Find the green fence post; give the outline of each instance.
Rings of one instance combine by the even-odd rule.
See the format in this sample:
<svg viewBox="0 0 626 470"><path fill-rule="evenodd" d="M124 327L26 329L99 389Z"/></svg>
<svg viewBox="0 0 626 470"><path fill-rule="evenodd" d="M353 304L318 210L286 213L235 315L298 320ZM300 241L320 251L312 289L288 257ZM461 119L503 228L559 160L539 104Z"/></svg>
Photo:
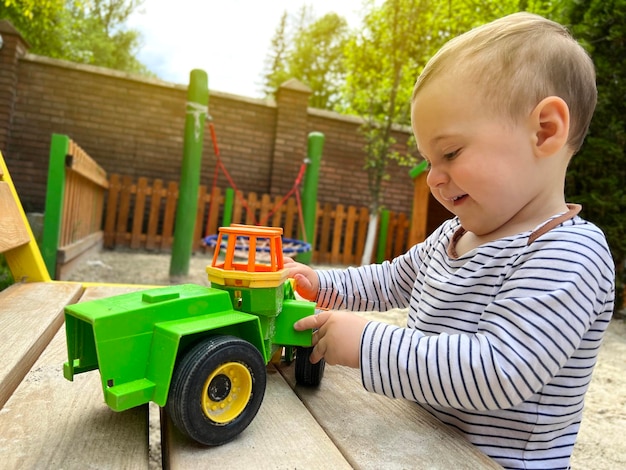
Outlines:
<svg viewBox="0 0 626 470"><path fill-rule="evenodd" d="M234 189L230 187L225 189L224 204L222 226L226 227L230 226L232 220L232 216L234 200Z"/></svg>
<svg viewBox="0 0 626 470"><path fill-rule="evenodd" d="M379 218L379 227L378 242L376 260L377 263L382 263L385 259L385 253L387 244L389 223L390 217L390 212L387 210L381 210Z"/></svg>
<svg viewBox="0 0 626 470"><path fill-rule="evenodd" d="M186 276L189 271L189 266L193 245L198 199L203 142L204 126L208 108L208 75L202 70L196 69L191 71L186 114L181 172L173 241L170 265L170 277Z"/></svg>
<svg viewBox="0 0 626 470"><path fill-rule="evenodd" d="M56 279L56 273L57 255L60 239L62 214L65 184L65 164L66 158L69 153L69 146L70 140L68 136L57 134L52 134L50 149L46 196L44 215L44 223L42 236L41 249L43 260L52 279Z"/></svg>
<svg viewBox="0 0 626 470"><path fill-rule="evenodd" d="M302 192L302 211L305 234L299 236L311 245L311 249L309 252L301 253L296 256L297 261L308 265L311 261L315 244L315 229L317 205L317 194L318 188L320 167L324 142L324 134L317 132L311 132L308 136L308 143L307 156L309 161L304 178L304 182Z"/></svg>

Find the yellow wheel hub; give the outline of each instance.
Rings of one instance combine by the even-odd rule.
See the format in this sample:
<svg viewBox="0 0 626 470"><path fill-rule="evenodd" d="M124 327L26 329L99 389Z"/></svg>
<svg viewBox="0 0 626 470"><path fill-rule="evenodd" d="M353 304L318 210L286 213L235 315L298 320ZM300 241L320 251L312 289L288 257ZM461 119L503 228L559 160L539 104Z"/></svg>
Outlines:
<svg viewBox="0 0 626 470"><path fill-rule="evenodd" d="M235 362L228 362L217 367L205 382L202 393L202 407L203 411L208 418L213 421L220 424L225 424L231 421L240 415L245 408L251 396L252 390L252 377L247 367L241 363Z"/></svg>

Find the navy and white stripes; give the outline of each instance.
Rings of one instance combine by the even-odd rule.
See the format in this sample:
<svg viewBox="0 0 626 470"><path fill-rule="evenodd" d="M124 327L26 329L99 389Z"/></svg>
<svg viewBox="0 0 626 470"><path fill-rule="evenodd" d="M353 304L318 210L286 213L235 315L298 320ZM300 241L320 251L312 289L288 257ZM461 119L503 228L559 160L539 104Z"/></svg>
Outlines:
<svg viewBox="0 0 626 470"><path fill-rule="evenodd" d="M491 242L455 259L448 256L448 245L459 225L457 218L446 222L428 239L391 262L343 270L319 271L321 290L317 302L323 307L361 311L409 307L407 329L370 321L364 332L361 347L361 371L364 388L395 398L402 397L419 403L443 421L461 430L475 444L506 468L567 468L581 419L584 395L588 387L602 337L612 314L614 291L614 267L604 236L598 228L577 216L560 224L528 244L531 231Z"/></svg>

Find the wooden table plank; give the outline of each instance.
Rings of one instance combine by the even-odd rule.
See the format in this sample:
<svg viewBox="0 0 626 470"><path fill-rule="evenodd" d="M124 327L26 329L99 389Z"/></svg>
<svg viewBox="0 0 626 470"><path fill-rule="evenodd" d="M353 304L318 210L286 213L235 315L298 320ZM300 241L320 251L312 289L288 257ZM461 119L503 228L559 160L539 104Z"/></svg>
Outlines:
<svg viewBox="0 0 626 470"><path fill-rule="evenodd" d="M65 305L75 302L83 291L79 284L65 283L36 282L38 283L16 283L0 293L0 407L3 406L63 323L63 309Z"/></svg>
<svg viewBox="0 0 626 470"><path fill-rule="evenodd" d="M0 461L3 468L37 469L44 468L81 469L87 468L110 469L135 469L148 468L147 405L120 413L111 410L104 404L99 373L95 371L77 375L72 383L63 378L62 365L67 359L64 327L57 334L0 412ZM125 292L130 289L108 288L89 288L84 299Z"/></svg>
<svg viewBox="0 0 626 470"><path fill-rule="evenodd" d="M259 412L248 428L241 433L235 440L218 447L204 447L183 436L168 420L163 423L165 460L164 468L177 469L204 468L234 469L289 468L328 468L336 469L351 468L336 447L308 411L279 373L269 365L266 393Z"/></svg>
<svg viewBox="0 0 626 470"><path fill-rule="evenodd" d="M327 366L320 388L308 388L295 385L294 365L279 369L304 403L353 467L363 469L404 469L408 468L449 469L497 469L502 468L481 452L455 430L443 424L415 403L402 399L394 400L384 396L368 392L362 387L359 370L338 366Z"/></svg>

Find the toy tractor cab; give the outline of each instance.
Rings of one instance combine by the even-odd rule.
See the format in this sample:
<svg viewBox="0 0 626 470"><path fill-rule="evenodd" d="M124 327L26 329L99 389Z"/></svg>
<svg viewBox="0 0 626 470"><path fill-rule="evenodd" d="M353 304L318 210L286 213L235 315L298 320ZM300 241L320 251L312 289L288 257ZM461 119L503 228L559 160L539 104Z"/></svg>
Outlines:
<svg viewBox="0 0 626 470"><path fill-rule="evenodd" d="M234 225L220 228L218 241L211 265L206 268L211 287L190 284L158 288L90 301L68 306L65 311L68 360L64 366L64 375L69 380L80 373L99 368L106 403L115 411L122 411L151 401L165 407L173 422L184 434L205 445L218 445L233 439L253 420L262 402L266 384L266 366L271 360L296 359L296 380L303 385L317 385L321 380L325 363L310 364L311 331L297 332L292 328L296 320L315 313L314 303L297 299L282 260L282 228ZM269 262L265 264L257 261L258 243L269 243ZM249 244L242 261L235 260L242 239ZM226 247L224 260L220 260L221 245Z"/></svg>

